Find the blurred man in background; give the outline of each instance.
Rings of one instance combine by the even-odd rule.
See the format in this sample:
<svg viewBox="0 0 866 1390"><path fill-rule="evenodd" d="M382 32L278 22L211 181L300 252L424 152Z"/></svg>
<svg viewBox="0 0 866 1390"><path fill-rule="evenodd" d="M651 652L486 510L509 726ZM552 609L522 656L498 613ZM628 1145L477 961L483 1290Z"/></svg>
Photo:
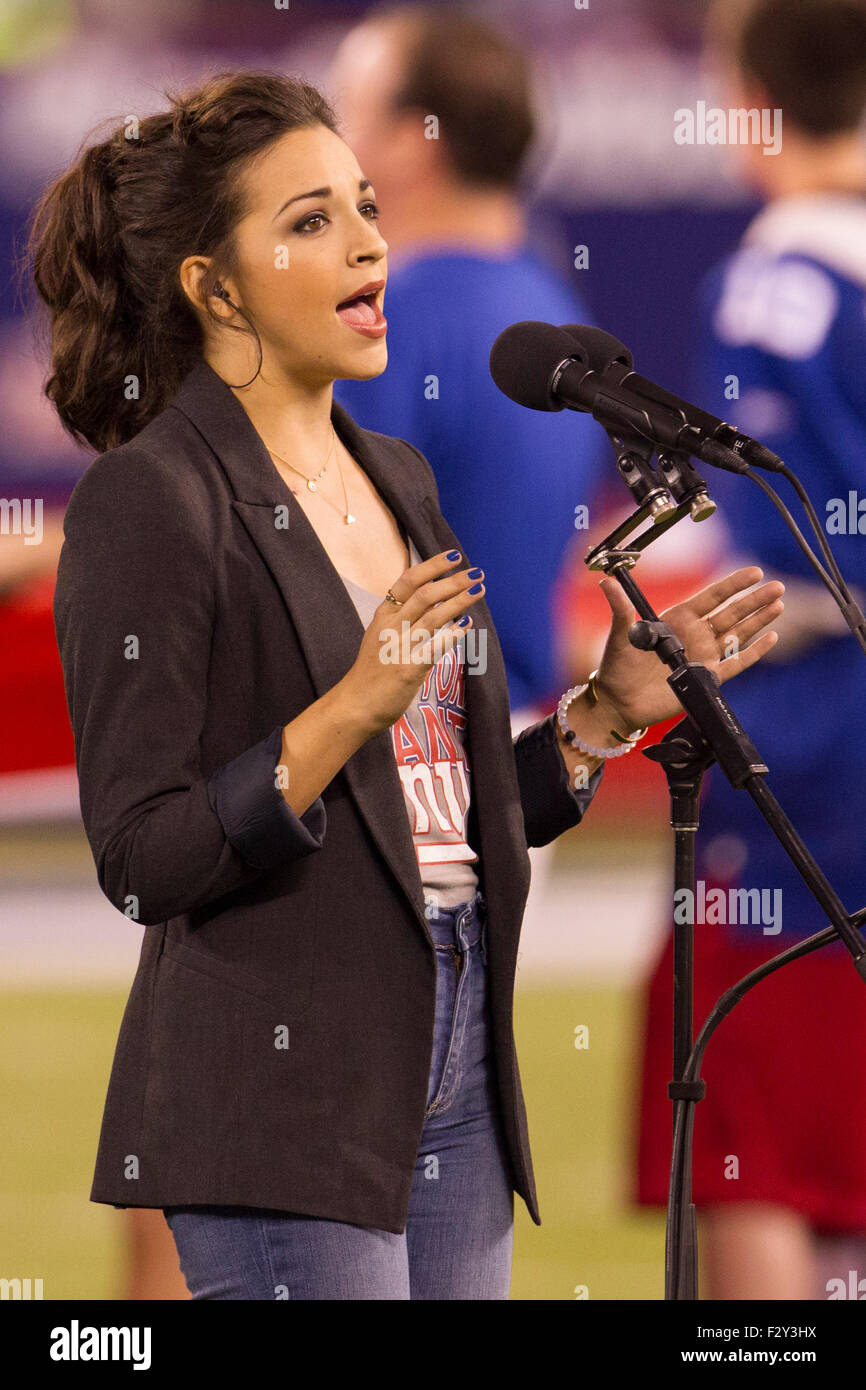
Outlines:
<svg viewBox="0 0 866 1390"><path fill-rule="evenodd" d="M554 628L554 589L575 530L575 508L590 505L597 486L603 437L589 417L530 412L507 399L490 380L489 349L502 329L524 318L560 323L587 320L585 305L530 249L519 181L535 131L530 69L523 55L499 32L454 6L397 6L375 11L348 34L338 53L330 83L346 136L375 191L390 252L386 298L389 362L384 375L372 381L336 383L335 396L362 426L407 439L424 453L435 472L443 512L461 537L471 562L484 568L487 598L503 649L515 732L550 712L562 686L579 675L561 667ZM532 850L533 884L525 920L537 920L552 850Z"/></svg>
<svg viewBox="0 0 866 1390"><path fill-rule="evenodd" d="M767 156L759 143L738 146L746 179L767 200L735 254L712 275L702 294L704 360L695 399L780 454L805 485L829 534L841 570L862 599L866 589L866 517L851 530L849 497L866 496L866 161L861 130L866 97L866 0L727 0L716 7L711 35L716 55L724 61L730 107L783 112L782 152ZM696 1114L694 1195L701 1217L707 1296L720 1299L808 1299L834 1297L852 1262L866 1274L866 1091L858 1065L866 1045L866 993L845 949L837 943L761 982L712 1039L703 1071L709 1089ZM850 912L866 904L862 825L866 798L866 739L862 738L866 663L831 597L818 581L771 503L743 479L713 473L712 484L741 563L758 563L786 584L785 612L773 658L741 681L734 707L770 768L769 783ZM703 809L696 876L710 887L779 891L780 924L696 924L696 1024L700 1023L719 994L759 963L827 923L751 801L713 769ZM671 943L651 983L642 1110L639 1198L648 1203L664 1201L670 1153L670 1116L664 1085L670 1075Z"/></svg>

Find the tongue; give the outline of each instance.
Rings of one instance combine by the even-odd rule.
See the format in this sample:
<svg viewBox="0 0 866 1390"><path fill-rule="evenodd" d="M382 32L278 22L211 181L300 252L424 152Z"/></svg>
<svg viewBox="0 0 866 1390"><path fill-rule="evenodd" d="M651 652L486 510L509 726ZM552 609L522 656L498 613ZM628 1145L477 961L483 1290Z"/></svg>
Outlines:
<svg viewBox="0 0 866 1390"><path fill-rule="evenodd" d="M377 322L377 314L373 305L366 300L356 299L338 308L337 313L341 320L350 325L361 326L372 325Z"/></svg>

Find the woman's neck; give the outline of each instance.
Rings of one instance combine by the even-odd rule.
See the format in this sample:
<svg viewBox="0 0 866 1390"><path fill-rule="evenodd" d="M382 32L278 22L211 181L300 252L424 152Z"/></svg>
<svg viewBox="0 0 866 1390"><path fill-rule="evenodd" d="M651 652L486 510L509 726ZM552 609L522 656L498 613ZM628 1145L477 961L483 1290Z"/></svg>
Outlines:
<svg viewBox="0 0 866 1390"><path fill-rule="evenodd" d="M331 414L333 399L333 383L329 382L313 388L292 381L269 370L266 376L260 373L249 386L231 389L268 449L290 459L303 471L315 473L328 453L333 437ZM232 378L211 361L215 371L230 383Z"/></svg>

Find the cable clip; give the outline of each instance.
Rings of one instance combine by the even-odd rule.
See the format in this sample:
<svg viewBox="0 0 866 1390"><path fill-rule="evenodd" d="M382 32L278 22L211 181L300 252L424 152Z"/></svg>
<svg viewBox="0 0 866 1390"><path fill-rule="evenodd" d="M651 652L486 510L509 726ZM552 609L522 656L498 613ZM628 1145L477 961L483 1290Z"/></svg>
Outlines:
<svg viewBox="0 0 866 1390"><path fill-rule="evenodd" d="M700 1078L694 1081L670 1081L667 1088L669 1099L673 1101L681 1100L698 1102L704 1098L706 1093L706 1082Z"/></svg>

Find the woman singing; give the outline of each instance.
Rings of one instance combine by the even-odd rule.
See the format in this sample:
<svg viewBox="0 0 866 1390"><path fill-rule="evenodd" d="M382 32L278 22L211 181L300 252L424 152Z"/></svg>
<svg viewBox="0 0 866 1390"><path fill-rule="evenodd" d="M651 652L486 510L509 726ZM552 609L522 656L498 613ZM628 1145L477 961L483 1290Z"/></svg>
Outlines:
<svg viewBox="0 0 866 1390"><path fill-rule="evenodd" d="M515 1189L539 1222L512 1023L515 966L531 846L548 843L582 818L608 755L633 747L639 728L678 712L659 660L628 645L632 609L614 580L603 581L614 618L598 676L512 742L503 660L484 596L483 556L467 556L439 509L434 473L412 444L360 429L331 398L335 378L370 378L384 371L386 251L373 192L321 95L305 83L274 74L240 73L218 78L92 147L43 195L33 224L34 281L51 314L51 372L46 389L67 428L99 452L75 488L66 517L54 610L75 742L82 814L102 890L118 910L147 928L116 1049L91 1196L97 1203L164 1210L194 1299L507 1299ZM694 658L726 678L753 665L772 645L782 586L744 568L665 615Z"/></svg>

